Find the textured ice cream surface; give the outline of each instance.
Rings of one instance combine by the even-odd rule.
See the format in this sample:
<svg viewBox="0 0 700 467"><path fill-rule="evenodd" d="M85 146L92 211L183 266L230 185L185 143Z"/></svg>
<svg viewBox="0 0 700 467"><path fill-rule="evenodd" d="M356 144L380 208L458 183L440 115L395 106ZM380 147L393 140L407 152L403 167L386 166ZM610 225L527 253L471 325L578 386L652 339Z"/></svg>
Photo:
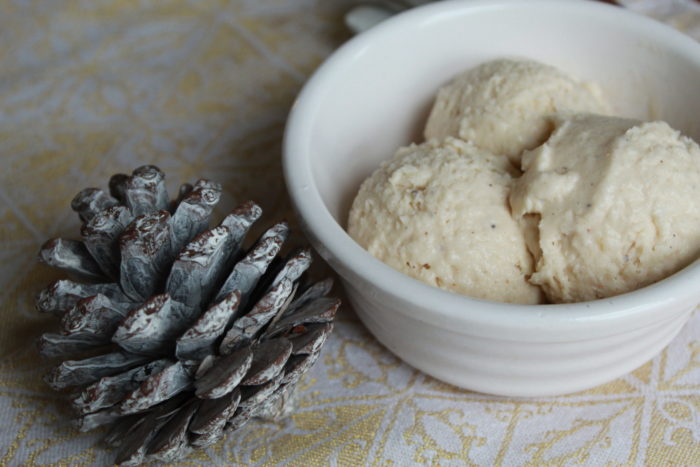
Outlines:
<svg viewBox="0 0 700 467"><path fill-rule="evenodd" d="M548 115L563 111L608 113L609 108L602 98L599 90L592 84L580 82L549 65L527 60L501 59L484 63L459 75L450 83L439 90L425 128L424 135L426 139L441 139L451 136L467 140L492 153L506 155L517 165L523 150L531 149L544 142L551 132L551 124Z"/></svg>
<svg viewBox="0 0 700 467"><path fill-rule="evenodd" d="M527 276L532 272L533 262L518 224L511 216L507 197L514 179L519 173L504 156L494 155L461 140L448 138L441 142L433 141L400 149L393 158L383 163L362 185L354 201L349 215L348 232L359 244L384 263L416 279L440 288L476 298L517 303L540 303L541 291L527 282Z"/></svg>
<svg viewBox="0 0 700 467"><path fill-rule="evenodd" d="M535 272L530 281L541 286L551 302L577 302L608 297L631 291L655 282L679 270L697 258L700 252L700 149L697 144L662 122L645 123L634 120L593 115L576 115L555 119L555 132L545 144L524 154L522 161L523 175L513 186L510 198L513 215L522 222L527 232L528 244L536 260Z"/></svg>

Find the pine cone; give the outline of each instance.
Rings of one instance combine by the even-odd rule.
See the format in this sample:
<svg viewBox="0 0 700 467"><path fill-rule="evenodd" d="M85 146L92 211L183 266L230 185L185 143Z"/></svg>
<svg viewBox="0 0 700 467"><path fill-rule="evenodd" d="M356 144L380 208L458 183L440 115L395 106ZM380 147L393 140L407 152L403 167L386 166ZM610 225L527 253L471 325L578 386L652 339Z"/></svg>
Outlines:
<svg viewBox="0 0 700 467"><path fill-rule="evenodd" d="M278 417L287 413L292 392L301 375L313 365L329 332L340 300L325 297L332 285L330 279L305 287L303 274L311 262L310 249L294 250L283 260L278 257L289 228L282 222L268 229L247 252L240 251L244 236L263 211L250 201L237 208L216 227L208 229L210 213L220 197L221 186L206 180L181 186L178 199L171 203L165 190L163 173L154 165L137 168L131 176L117 174L109 180L110 195L91 187L80 192L71 203L83 222L80 240L52 239L41 248L40 260L90 282L57 281L38 294L37 309L61 317L61 334L43 334L38 342L42 356L54 358L89 352L90 358L65 361L45 377L52 389L82 388L71 403L79 415L77 425L84 431L112 423L106 442L119 447L116 463L136 464L148 459L171 461L184 457L192 448L210 445L255 416Z"/></svg>

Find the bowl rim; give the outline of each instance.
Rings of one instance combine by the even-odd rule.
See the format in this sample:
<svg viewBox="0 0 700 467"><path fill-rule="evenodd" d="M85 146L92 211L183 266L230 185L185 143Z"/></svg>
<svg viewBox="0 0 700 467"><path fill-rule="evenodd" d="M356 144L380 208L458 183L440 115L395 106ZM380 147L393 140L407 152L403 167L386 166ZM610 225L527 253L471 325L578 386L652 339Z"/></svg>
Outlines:
<svg viewBox="0 0 700 467"><path fill-rule="evenodd" d="M414 319L429 320L443 326L467 326L475 324L520 330L541 330L545 320L551 329L572 329L586 323L608 325L635 317L640 326L663 320L669 312L677 313L677 307L693 298L694 285L700 283L700 260L695 261L673 275L640 289L613 297L585 302L561 304L529 305L504 303L472 298L427 285L396 270L376 259L353 240L329 212L316 187L307 150L311 136L310 132L316 109L323 96L318 91L337 65L361 55L370 44L394 33L436 19L443 15L474 15L481 11L508 8L527 8L530 13L546 7L549 13L558 9L572 14L579 12L611 16L620 26L672 48L695 62L700 70L700 44L689 37L659 22L616 6L589 1L534 0L527 2L516 0L445 0L405 11L350 39L324 61L302 88L291 109L284 132L282 164L284 177L290 197L308 235L323 248L316 248L332 266L339 263L355 275L364 279L388 295L401 298L422 309L426 315L419 317L404 307L397 307L398 311ZM348 280L338 269L334 267L341 276Z"/></svg>

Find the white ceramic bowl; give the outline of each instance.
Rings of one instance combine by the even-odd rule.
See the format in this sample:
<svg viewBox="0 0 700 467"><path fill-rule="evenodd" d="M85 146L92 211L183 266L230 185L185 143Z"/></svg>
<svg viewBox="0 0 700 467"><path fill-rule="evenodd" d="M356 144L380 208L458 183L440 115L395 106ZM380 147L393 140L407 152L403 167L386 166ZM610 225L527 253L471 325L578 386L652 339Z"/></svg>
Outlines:
<svg viewBox="0 0 700 467"><path fill-rule="evenodd" d="M700 142L700 46L691 39L649 19L598 2L502 1L447 1L412 10L391 19L346 43L320 67L303 89L289 117L284 144L284 171L290 194L312 244L341 277L353 307L370 331L387 347L410 364L442 380L476 391L513 396L537 396L567 393L592 387L623 375L649 360L674 338L700 300L700 264L696 262L674 276L646 288L609 299L566 305L512 305L472 299L422 284L382 264L353 241L344 231L349 207L361 181L400 146L420 139L420 133L436 90L458 72L492 58L527 57L554 65L581 79L598 82L620 115L645 119L660 118Z"/></svg>

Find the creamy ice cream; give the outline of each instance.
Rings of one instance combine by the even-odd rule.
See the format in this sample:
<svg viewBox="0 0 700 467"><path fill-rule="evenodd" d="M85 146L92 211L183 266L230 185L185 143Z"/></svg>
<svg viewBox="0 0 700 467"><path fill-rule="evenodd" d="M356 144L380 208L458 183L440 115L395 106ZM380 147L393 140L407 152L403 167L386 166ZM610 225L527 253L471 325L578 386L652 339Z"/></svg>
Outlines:
<svg viewBox="0 0 700 467"><path fill-rule="evenodd" d="M513 180L520 174L504 157L491 154L469 143L448 137L443 142L433 141L400 149L393 158L383 163L362 185L349 213L348 233L374 256L390 266L412 277L437 287L478 298L517 303L540 303L541 291L526 280L534 265L518 225L511 215L507 200Z"/></svg>
<svg viewBox="0 0 700 467"><path fill-rule="evenodd" d="M523 222L530 248L536 260L535 272L529 280L541 286L551 302L575 302L607 297L634 290L659 280L679 270L697 258L700 252L700 149L697 144L662 122L643 123L639 121L595 115L576 115L555 119L555 132L544 145L524 154L522 161L524 175L514 183L510 198L513 215Z"/></svg>
<svg viewBox="0 0 700 467"><path fill-rule="evenodd" d="M551 66L532 61L503 59L488 62L460 74L449 84L440 89L426 125L424 135L426 139L441 139L451 136L467 140L492 153L507 155L516 165L523 150L531 149L544 142L551 132L551 125L547 115L563 111L607 113L609 108L593 85L580 82Z"/></svg>
<svg viewBox="0 0 700 467"><path fill-rule="evenodd" d="M644 122L595 114L609 111L595 87L578 81L549 66L525 60L495 60L465 72L439 91L425 130L426 143L400 149L392 159L383 163L362 185L349 214L348 233L375 257L405 274L429 284L475 298L526 304L541 303L544 297L553 303L585 301L608 297L635 290L671 275L700 257L700 146L663 122Z"/></svg>

